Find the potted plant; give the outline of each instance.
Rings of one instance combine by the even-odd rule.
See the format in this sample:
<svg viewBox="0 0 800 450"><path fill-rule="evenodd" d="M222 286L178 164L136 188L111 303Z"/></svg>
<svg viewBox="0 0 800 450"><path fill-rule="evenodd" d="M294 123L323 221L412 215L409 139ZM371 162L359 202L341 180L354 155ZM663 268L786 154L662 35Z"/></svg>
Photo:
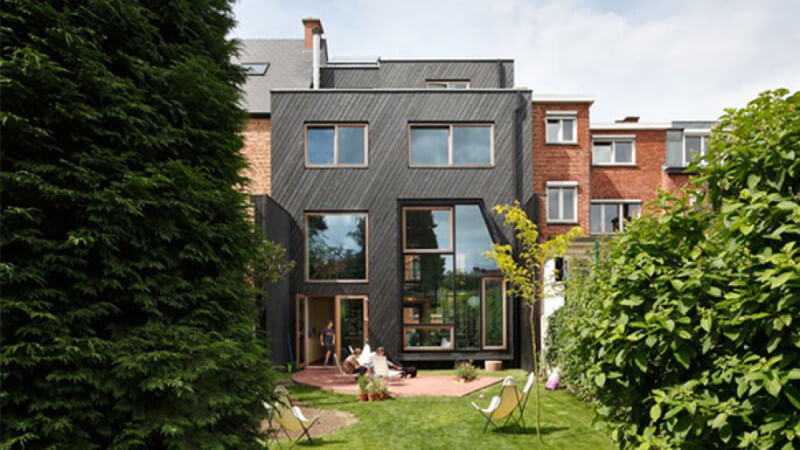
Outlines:
<svg viewBox="0 0 800 450"><path fill-rule="evenodd" d="M389 398L388 385L386 381L381 379L378 385L379 392L378 393L381 400L385 400Z"/></svg>
<svg viewBox="0 0 800 450"><path fill-rule="evenodd" d="M364 375L360 375L357 380L359 389L359 401L364 402L368 400L367 387L367 380Z"/></svg>
<svg viewBox="0 0 800 450"><path fill-rule="evenodd" d="M368 401L372 402L376 400L377 396L378 388L374 377L373 379L369 381L367 385Z"/></svg>
<svg viewBox="0 0 800 450"><path fill-rule="evenodd" d="M470 362L465 361L457 366L456 375L459 380L463 382L469 382L477 378L478 371L476 367Z"/></svg>

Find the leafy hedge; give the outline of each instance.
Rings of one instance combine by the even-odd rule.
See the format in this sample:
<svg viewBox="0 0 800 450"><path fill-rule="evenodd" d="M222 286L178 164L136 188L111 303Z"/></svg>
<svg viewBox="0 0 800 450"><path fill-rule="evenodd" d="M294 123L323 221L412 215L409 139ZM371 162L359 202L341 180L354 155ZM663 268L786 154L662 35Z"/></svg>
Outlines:
<svg viewBox="0 0 800 450"><path fill-rule="evenodd" d="M700 173L688 189L701 192L683 196L660 193L657 206L665 211L635 221L609 243L607 260L599 265L591 279L591 299L584 305L565 310L565 329L581 330L561 336L581 357L586 356L588 369L579 366L565 368L567 379L581 381L576 369L586 374L599 417L611 425L614 437L624 448L645 444L659 448L798 448L800 440L800 278L800 94L781 90L764 93L741 110L729 110L710 140L707 164L696 168ZM698 206L693 206L688 198L695 196Z"/></svg>
<svg viewBox="0 0 800 450"><path fill-rule="evenodd" d="M247 198L235 189L245 163L239 153L244 115L238 104L242 70L229 62L236 44L225 39L234 22L228 1L150 2L130 0L54 1L4 1L0 19L2 112L2 300L0 448L257 448L263 395L271 392L272 371L264 341L255 331L257 293L247 280L256 276L247 267L275 266L281 249L259 240L247 218Z"/></svg>

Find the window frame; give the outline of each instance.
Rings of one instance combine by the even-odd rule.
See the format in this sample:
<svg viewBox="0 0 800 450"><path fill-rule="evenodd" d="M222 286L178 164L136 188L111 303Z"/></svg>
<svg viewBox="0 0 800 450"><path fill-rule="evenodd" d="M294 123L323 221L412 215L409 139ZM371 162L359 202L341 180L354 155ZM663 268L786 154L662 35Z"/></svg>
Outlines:
<svg viewBox="0 0 800 450"><path fill-rule="evenodd" d="M309 169L353 168L368 168L369 164L369 124L366 122L308 122L304 124L304 168ZM339 128L363 128L364 134L364 164L338 164ZM309 163L309 148L308 141L309 129L317 128L322 129L332 127L334 130L334 160L333 164L313 164Z"/></svg>
<svg viewBox="0 0 800 450"><path fill-rule="evenodd" d="M429 122L421 123L409 122L407 131L408 143L408 168L426 168L441 169L464 168L495 168L495 124L492 122L467 122L463 123L455 122ZM454 127L472 127L481 128L488 127L490 132L490 164L474 164L454 163L454 147L453 143ZM448 164L414 164L412 157L412 132L414 128L448 128Z"/></svg>
<svg viewBox="0 0 800 450"><path fill-rule="evenodd" d="M431 351L451 352L455 350L455 325L421 324L406 324L404 323L402 327L402 347L404 352ZM408 328L418 329L423 328L434 329L449 330L450 334L450 345L447 347L436 347L426 346L410 347L406 345L406 333Z"/></svg>
<svg viewBox="0 0 800 450"><path fill-rule="evenodd" d="M427 88L431 88L431 86L444 86L444 89L459 89L452 86L455 84L466 84L466 87L464 89L471 89L470 79L449 79L445 80L439 79L430 79L426 80L425 87Z"/></svg>
<svg viewBox="0 0 800 450"><path fill-rule="evenodd" d="M270 67L270 62L241 62L240 65L245 71L247 76L265 76ZM256 66L264 66L263 70L256 72L252 71L249 69Z"/></svg>
<svg viewBox="0 0 800 450"><path fill-rule="evenodd" d="M601 167L618 166L625 166L629 167L636 166L636 139L635 135L597 135L592 137L592 165ZM630 142L632 149L630 162L620 162L616 161L616 146L617 142ZM611 148L612 162L598 162L596 158L595 144L598 143L611 143Z"/></svg>
<svg viewBox="0 0 800 450"><path fill-rule="evenodd" d="M678 167L687 168L691 163L691 161L686 159L686 155L687 147L686 143L687 137L699 137L701 140L701 146L700 155L703 156L707 155L707 140L710 138L711 130L701 129L685 129L682 136L681 159L682 165Z"/></svg>
<svg viewBox="0 0 800 450"><path fill-rule="evenodd" d="M549 181L546 183L545 192L546 201L545 208L545 216L548 224L574 224L578 223L578 181ZM562 196L559 195L559 219L551 219L549 214L550 208L551 197L548 192L550 188L559 190L566 189L574 189L574 195L573 206L575 214L574 219L563 219L563 203L561 200Z"/></svg>
<svg viewBox="0 0 800 450"><path fill-rule="evenodd" d="M545 124L544 129L545 133L545 144L550 145L578 145L577 126L577 111L573 110L551 110L545 112ZM558 140L550 140L547 131L548 120L559 120L559 127ZM573 140L567 141L563 139L564 120L572 120L573 122L572 130L573 134Z"/></svg>
<svg viewBox="0 0 800 450"><path fill-rule="evenodd" d="M402 252L405 254L435 254L454 253L455 241L455 208L452 204L451 206L403 206L401 211L402 217L402 231ZM426 210L433 211L438 210L449 211L450 219L450 236L448 249L412 249L407 247L406 234L407 230L406 223L406 210Z"/></svg>
<svg viewBox="0 0 800 450"><path fill-rule="evenodd" d="M507 292L507 284L502 276L485 276L481 278L481 350L507 350L508 345L507 306L508 301ZM500 346L486 346L486 280L499 280L502 285L502 303L503 301L502 316L503 344Z"/></svg>
<svg viewBox="0 0 800 450"><path fill-rule="evenodd" d="M310 283L316 284L323 283L351 284L364 283L369 283L369 212L364 210L344 211L339 210L337 211L304 211L303 216L303 282ZM308 217L313 216L365 216L365 279L342 279L320 280L311 279L309 275L309 269L308 222Z"/></svg>
<svg viewBox="0 0 800 450"><path fill-rule="evenodd" d="M624 231L625 222L630 219L625 219L623 213L623 205L628 204L637 204L639 207L639 213L635 218L641 217L642 209L642 201L639 199L592 199L590 202L589 235L612 235L618 232ZM608 204L616 204L618 217L623 218L620 222L620 230L594 232L592 231L591 222L591 205L606 205ZM601 208L601 223L605 226L605 208Z"/></svg>

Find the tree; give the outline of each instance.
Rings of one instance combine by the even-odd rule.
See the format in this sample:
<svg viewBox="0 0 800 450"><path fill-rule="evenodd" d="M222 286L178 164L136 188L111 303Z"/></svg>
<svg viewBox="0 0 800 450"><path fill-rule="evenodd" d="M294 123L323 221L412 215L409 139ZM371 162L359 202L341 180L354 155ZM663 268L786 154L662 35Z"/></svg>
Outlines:
<svg viewBox="0 0 800 450"><path fill-rule="evenodd" d="M544 284L541 277L541 270L545 262L551 258L564 255L573 241L584 233L580 227L574 227L567 232L544 242L540 243L538 229L535 223L528 218L524 211L516 200L513 205L496 205L493 210L505 217L505 225L513 228L519 248L516 255L511 245L493 244L493 250L487 251L487 256L496 260L505 280L510 286L509 293L527 305L529 312L529 323L532 353L534 377L534 399L536 415L536 434L540 437L541 395L538 373L538 355L534 322L535 305L542 296Z"/></svg>
<svg viewBox="0 0 800 450"><path fill-rule="evenodd" d="M270 394L273 375L263 336L256 332L256 290L250 282L274 278L285 271L285 256L280 248L261 239L248 219L247 198L233 187L246 182L240 175L245 163L239 153L244 113L238 106L244 71L229 62L237 44L225 38L234 22L228 1L146 2L133 0L57 1L5 1L2 9L0 83L3 94L2 127L2 305L2 412L0 423L3 447L55 448L158 448L255 447L263 412L261 399Z"/></svg>

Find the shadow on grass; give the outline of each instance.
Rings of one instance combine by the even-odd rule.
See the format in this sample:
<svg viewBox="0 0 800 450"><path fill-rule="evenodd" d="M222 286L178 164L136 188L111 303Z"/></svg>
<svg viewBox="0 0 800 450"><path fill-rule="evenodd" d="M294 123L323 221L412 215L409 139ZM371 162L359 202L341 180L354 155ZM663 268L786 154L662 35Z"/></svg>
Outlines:
<svg viewBox="0 0 800 450"><path fill-rule="evenodd" d="M533 435L536 435L536 431L535 427L524 427L514 424L506 425L493 430L493 432L503 434ZM561 431L567 430L569 427L544 426L540 428L540 435L543 436Z"/></svg>
<svg viewBox="0 0 800 450"><path fill-rule="evenodd" d="M300 447L323 447L326 445L342 444L347 441L341 440L331 439L327 439L319 437L315 437L313 440L313 444L310 444L306 439L295 446Z"/></svg>

